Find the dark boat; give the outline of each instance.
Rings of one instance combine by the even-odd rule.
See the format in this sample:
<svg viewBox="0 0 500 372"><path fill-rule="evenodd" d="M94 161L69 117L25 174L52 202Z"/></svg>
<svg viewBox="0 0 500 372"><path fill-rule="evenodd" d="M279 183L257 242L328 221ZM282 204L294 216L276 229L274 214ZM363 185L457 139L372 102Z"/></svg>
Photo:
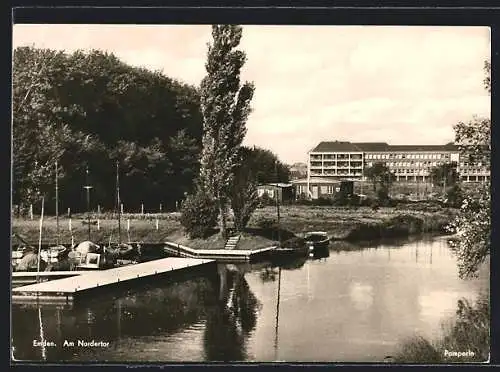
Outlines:
<svg viewBox="0 0 500 372"><path fill-rule="evenodd" d="M309 248L309 252L312 252L316 250L323 250L328 249L330 240L327 233L326 232L318 231L314 231L312 232L308 232L304 235L304 239L306 243L306 246L310 247Z"/></svg>

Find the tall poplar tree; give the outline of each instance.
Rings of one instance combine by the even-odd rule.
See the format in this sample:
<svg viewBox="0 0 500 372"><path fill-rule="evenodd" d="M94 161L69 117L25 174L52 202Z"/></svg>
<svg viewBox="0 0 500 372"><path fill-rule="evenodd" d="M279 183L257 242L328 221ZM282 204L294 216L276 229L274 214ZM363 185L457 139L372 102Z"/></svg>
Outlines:
<svg viewBox="0 0 500 372"><path fill-rule="evenodd" d="M254 84L247 82L240 84L240 72L246 60L246 56L243 51L235 49L239 44L242 36L242 27L238 25L212 25L213 42L208 45L208 52L206 66L207 74L201 82L201 106L203 118L203 126L202 151L200 169L200 187L213 198L216 203L219 214L219 231L222 236L226 237L227 220L231 189L234 177L234 172L239 160L239 149L246 133L246 121L251 110L250 105L254 90Z"/></svg>

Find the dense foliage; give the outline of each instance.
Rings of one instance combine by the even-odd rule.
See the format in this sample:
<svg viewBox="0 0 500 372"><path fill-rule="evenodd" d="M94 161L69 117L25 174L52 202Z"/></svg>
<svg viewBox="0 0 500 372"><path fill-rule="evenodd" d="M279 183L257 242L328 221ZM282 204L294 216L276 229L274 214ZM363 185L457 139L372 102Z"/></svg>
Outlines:
<svg viewBox="0 0 500 372"><path fill-rule="evenodd" d="M454 161L453 162L440 164L432 168L431 167L430 175L432 182L434 185L446 188L447 187L451 187L457 183L458 179L457 165Z"/></svg>
<svg viewBox="0 0 500 372"><path fill-rule="evenodd" d="M183 201L181 211L180 222L188 234L190 238L205 238L211 235L217 223L218 211L215 201L207 192L203 192L203 188L198 188L196 193L191 194Z"/></svg>
<svg viewBox="0 0 500 372"><path fill-rule="evenodd" d="M459 215L451 224L450 228L457 232L458 238L453 243L453 249L458 258L459 274L461 278L468 278L476 276L480 267L490 255L491 241L491 191L490 182L485 182L475 188L464 190L463 200ZM469 161L485 164L490 164L491 158L491 122L489 118L482 118L474 117L467 122L459 122L454 126L455 134L455 142L459 145L461 153L469 158ZM490 92L490 66L488 61L485 65L486 77L484 81L486 89Z"/></svg>
<svg viewBox="0 0 500 372"><path fill-rule="evenodd" d="M369 167L365 170L365 176L372 182L373 190L376 194L378 199L380 203L386 203L389 199L389 194L390 188L394 181L395 177L393 173L388 168L385 163L377 162L373 166Z"/></svg>
<svg viewBox="0 0 500 372"><path fill-rule="evenodd" d="M58 160L60 210L70 207L74 211L85 210L85 196L83 187L87 181L92 185L91 204L94 210L99 203L103 209L115 207L115 161L120 162L121 198L127 210L138 210L143 202L146 210L158 210L161 202L164 209L171 207L192 188L193 180L199 169L198 161L201 143L202 122L199 95L196 89L167 77L161 73L128 66L113 55L99 51L66 53L59 51L29 47L18 47L13 53L13 204L22 207L34 203L36 209L43 194L48 212L53 211L55 187L55 161ZM85 180L85 170L88 166L90 179Z"/></svg>

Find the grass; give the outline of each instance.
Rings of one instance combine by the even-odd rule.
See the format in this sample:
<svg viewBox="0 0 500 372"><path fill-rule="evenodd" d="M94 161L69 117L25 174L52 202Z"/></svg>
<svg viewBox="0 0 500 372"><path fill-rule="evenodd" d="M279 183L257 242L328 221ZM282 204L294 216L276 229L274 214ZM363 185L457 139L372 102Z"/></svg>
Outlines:
<svg viewBox="0 0 500 372"><path fill-rule="evenodd" d="M142 241L150 243L164 243L165 237L173 232L181 229L180 223L175 219L158 219L158 229L156 229L156 220L140 219L135 218L130 220L130 230L127 232L127 220L121 220L121 241L128 241L130 236L130 241ZM71 232L75 242L79 242L88 239L88 227L87 220L83 218L71 218L71 231L69 229L69 219L66 217L59 217L59 228L60 242L67 244L71 241ZM106 242L111 238L112 241L118 241L118 221L109 219L99 220L99 230L97 224L90 224L90 236L92 241L99 242ZM35 218L34 220L26 219L14 219L12 223L12 232L18 234L29 242L33 244L37 243L39 238L39 229L40 221ZM57 225L55 217L44 217L42 233L42 244L55 244L57 235Z"/></svg>
<svg viewBox="0 0 500 372"><path fill-rule="evenodd" d="M395 363L423 363L428 364L443 363L486 362L489 360L490 346L489 340L490 336L490 312L488 295L482 292L474 304L465 299L459 299L455 318L449 319L442 324L443 332L443 336L440 340L431 341L419 336L412 337L400 345L394 358ZM465 353L460 356L454 355L454 352Z"/></svg>
<svg viewBox="0 0 500 372"><path fill-rule="evenodd" d="M361 237L366 239L379 238L380 231L389 231L391 225L398 224L396 216L408 216L423 221L419 228L426 232L440 231L441 227L451 220L453 212L447 209L437 212L416 211L411 209L391 208L381 208L375 211L368 207L351 208L347 207L285 205L280 207L280 223L282 240L313 230L325 231L335 239L347 239L356 240ZM124 214L121 221L121 241L142 241L148 243L162 243L166 240L174 241L195 248L223 249L225 241L215 236L205 240L188 239L183 232L178 213L166 213L164 214ZM238 249L257 248L273 245L277 239L277 234L262 228L262 220L276 220L276 207L264 207L256 210L242 236ZM113 214L104 214L99 216L99 228L98 230L96 215L92 216L90 230L90 240L97 242L118 241L118 222ZM20 235L32 244L37 244L39 237L39 216L35 216L33 220L18 218L12 219L12 232ZM72 215L71 224L74 241L79 242L88 239L88 223L85 215ZM42 244L56 244L56 220L54 216L43 217ZM68 244L71 240L71 233L69 229L69 218L62 215L59 219L59 234L61 243ZM409 235L416 232L408 230ZM126 231L129 224L130 230Z"/></svg>

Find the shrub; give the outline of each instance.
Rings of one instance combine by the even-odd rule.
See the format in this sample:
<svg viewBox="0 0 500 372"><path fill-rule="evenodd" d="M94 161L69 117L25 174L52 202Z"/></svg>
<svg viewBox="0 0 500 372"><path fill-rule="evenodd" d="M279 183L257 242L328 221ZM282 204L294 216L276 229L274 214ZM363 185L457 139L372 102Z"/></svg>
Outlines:
<svg viewBox="0 0 500 372"><path fill-rule="evenodd" d="M334 205L334 203L333 199L323 197L319 197L318 199L313 200L313 204L319 206L330 206Z"/></svg>
<svg viewBox="0 0 500 372"><path fill-rule="evenodd" d="M313 201L306 198L298 198L295 202L296 205L313 205Z"/></svg>
<svg viewBox="0 0 500 372"><path fill-rule="evenodd" d="M490 311L488 295L485 293L481 293L475 304L471 304L467 299L463 298L458 301L458 307L454 318L449 319L448 327L443 326L444 333L441 339L432 342L422 337L414 337L407 340L399 347L395 356L394 361L398 363L426 363L467 362L484 362L488 360L490 353ZM444 350L465 352L470 351L474 354L460 357L446 355Z"/></svg>
<svg viewBox="0 0 500 372"><path fill-rule="evenodd" d="M257 226L262 229L265 230L269 230L276 229L278 228L277 221L274 219L273 219L262 217L257 221Z"/></svg>
<svg viewBox="0 0 500 372"><path fill-rule="evenodd" d="M408 340L402 344L395 357L395 362L400 363L439 363L443 362L442 353L430 342L422 337L415 337Z"/></svg>
<svg viewBox="0 0 500 372"><path fill-rule="evenodd" d="M218 214L218 210L215 201L206 194L199 191L194 194L189 195L183 203L181 209L180 223L191 238L205 238L210 235L217 222Z"/></svg>
<svg viewBox="0 0 500 372"><path fill-rule="evenodd" d="M263 207L264 206L271 206L276 204L276 200L273 198L271 198L267 192L265 192L258 198L259 200L259 206Z"/></svg>
<svg viewBox="0 0 500 372"><path fill-rule="evenodd" d="M256 186L252 183L248 183L248 184L241 187L233 192L231 200L231 203L234 215L233 222L234 220L234 225L238 231L242 231L247 225L252 215L257 207L259 203Z"/></svg>
<svg viewBox="0 0 500 372"><path fill-rule="evenodd" d="M448 206L456 208L461 206L463 199L463 193L458 184L456 184L447 190L446 197L447 198L446 203Z"/></svg>
<svg viewBox="0 0 500 372"><path fill-rule="evenodd" d="M389 200L389 196L388 189L384 188L381 188L377 190L377 198L380 203L385 206Z"/></svg>
<svg viewBox="0 0 500 372"><path fill-rule="evenodd" d="M298 237L294 236L296 237L292 237L282 242L281 246L287 248L300 249L304 249L306 245L305 240L302 238Z"/></svg>

